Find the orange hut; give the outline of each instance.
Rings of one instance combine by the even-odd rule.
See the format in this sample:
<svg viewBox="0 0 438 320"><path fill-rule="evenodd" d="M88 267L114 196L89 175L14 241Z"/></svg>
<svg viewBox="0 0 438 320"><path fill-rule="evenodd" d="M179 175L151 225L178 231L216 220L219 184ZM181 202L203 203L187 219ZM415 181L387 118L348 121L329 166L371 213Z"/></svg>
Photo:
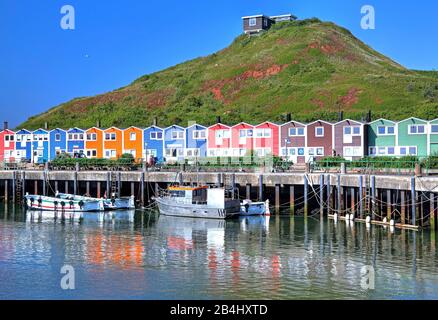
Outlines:
<svg viewBox="0 0 438 320"><path fill-rule="evenodd" d="M85 131L85 151L87 158L103 158L103 130L100 129L96 127L93 127Z"/></svg>
<svg viewBox="0 0 438 320"><path fill-rule="evenodd" d="M132 155L137 160L142 158L143 154L143 130L139 128L132 126L131 127L123 130L123 153L128 153Z"/></svg>
<svg viewBox="0 0 438 320"><path fill-rule="evenodd" d="M112 127L105 130L104 129L103 152L103 157L109 159L118 159L123 153L123 131L115 127Z"/></svg>

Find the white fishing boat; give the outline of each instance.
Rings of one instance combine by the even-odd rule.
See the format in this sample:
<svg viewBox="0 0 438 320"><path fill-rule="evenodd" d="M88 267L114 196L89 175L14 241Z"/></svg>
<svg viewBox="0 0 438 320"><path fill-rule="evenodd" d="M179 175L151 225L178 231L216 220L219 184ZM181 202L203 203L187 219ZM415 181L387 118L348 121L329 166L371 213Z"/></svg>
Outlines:
<svg viewBox="0 0 438 320"><path fill-rule="evenodd" d="M29 210L48 211L76 212L95 212L104 210L104 204L102 200L86 200L76 197L72 197L64 199L55 197L50 197L38 195L32 195L26 194L25 198L27 206Z"/></svg>
<svg viewBox="0 0 438 320"><path fill-rule="evenodd" d="M84 196L77 196L70 194L61 193L57 192L55 197L62 199L67 199L74 198L79 199L85 201L103 201L105 211L106 210L128 210L135 209L135 201L134 196L121 198L108 198L110 199L102 198L102 199Z"/></svg>
<svg viewBox="0 0 438 320"><path fill-rule="evenodd" d="M163 190L159 196L154 198L158 205L160 214L171 216L177 216L198 218L221 219L231 218L240 214L240 200L229 198L224 188L211 188L207 186L192 187L184 186L174 186L167 189Z"/></svg>
<svg viewBox="0 0 438 320"><path fill-rule="evenodd" d="M241 204L241 210L240 215L245 216L258 216L265 215L269 214L269 210L266 209L269 207L269 199L265 202L254 202L250 200L243 200Z"/></svg>

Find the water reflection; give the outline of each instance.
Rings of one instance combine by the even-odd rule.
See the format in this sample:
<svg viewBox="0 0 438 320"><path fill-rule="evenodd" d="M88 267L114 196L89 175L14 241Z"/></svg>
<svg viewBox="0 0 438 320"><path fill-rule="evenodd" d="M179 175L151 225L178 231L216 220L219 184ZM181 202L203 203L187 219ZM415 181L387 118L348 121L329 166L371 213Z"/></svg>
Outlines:
<svg viewBox="0 0 438 320"><path fill-rule="evenodd" d="M0 298L30 298L49 297L62 298L139 298L154 299L255 298L294 299L309 298L326 299L341 298L345 299L438 298L438 278L435 234L424 231L392 230L376 226L368 227L364 225L296 217L246 217L229 221L207 220L160 216L156 213L121 212L122 217L105 219L85 219L80 223L66 221L62 223L51 218L33 220L15 207L0 212L0 288ZM82 279L75 296L66 296L51 279L59 276L59 267L66 263L77 267L78 279ZM376 290L366 290L361 287L361 269L365 266L373 266L376 274ZM36 269L40 277L29 277ZM29 279L35 282L29 287Z"/></svg>

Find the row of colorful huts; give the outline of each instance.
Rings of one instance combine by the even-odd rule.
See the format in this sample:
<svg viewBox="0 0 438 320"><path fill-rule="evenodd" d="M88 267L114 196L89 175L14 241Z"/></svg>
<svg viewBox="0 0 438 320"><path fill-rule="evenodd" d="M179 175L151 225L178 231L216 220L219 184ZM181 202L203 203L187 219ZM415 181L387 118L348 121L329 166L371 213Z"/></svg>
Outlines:
<svg viewBox="0 0 438 320"><path fill-rule="evenodd" d="M220 123L220 118L217 124L208 127L194 123L186 127L175 125L165 128L154 125L144 129L133 126L123 129L114 127L108 128L93 127L88 129L74 128L65 130L60 128L31 130L22 129L17 131L9 130L5 122L5 127L0 133L0 161L12 162L25 160L35 163L44 163L63 153L90 158L100 158L115 159L126 153L132 154L137 159L149 159L152 155L158 161L173 161L191 157L224 157L245 156L252 152L260 156L274 155L286 158L296 163L304 163L310 160L331 156L341 156L347 159L357 159L367 156L391 156L398 157L410 155L421 157L438 154L438 120L428 121L416 118L411 118L398 122L382 119L366 123L348 119L336 123L320 120L306 124L292 120L283 124L267 122L256 125L241 123L231 126Z"/></svg>

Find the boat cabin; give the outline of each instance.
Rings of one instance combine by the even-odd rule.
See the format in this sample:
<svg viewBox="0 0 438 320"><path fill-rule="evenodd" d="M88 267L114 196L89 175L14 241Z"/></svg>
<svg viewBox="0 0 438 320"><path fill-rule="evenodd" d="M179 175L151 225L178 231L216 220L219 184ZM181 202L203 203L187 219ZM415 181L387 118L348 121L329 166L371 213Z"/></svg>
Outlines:
<svg viewBox="0 0 438 320"><path fill-rule="evenodd" d="M208 186L192 187L178 186L176 187L169 187L167 191L168 191L168 196L178 203L187 204L202 205L206 205L214 207L223 207L226 200L225 190L222 188L209 188Z"/></svg>

